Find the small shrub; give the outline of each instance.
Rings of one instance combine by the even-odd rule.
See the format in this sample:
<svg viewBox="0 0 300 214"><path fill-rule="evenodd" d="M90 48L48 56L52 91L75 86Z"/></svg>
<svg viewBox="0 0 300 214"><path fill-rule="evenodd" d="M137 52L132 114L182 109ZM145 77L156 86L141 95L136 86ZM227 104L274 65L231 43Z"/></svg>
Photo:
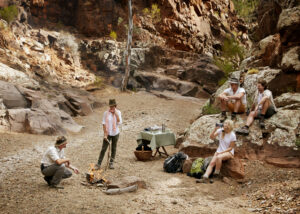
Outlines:
<svg viewBox="0 0 300 214"><path fill-rule="evenodd" d="M298 147L300 147L300 138L298 138L300 137L296 138L295 145Z"/></svg>
<svg viewBox="0 0 300 214"><path fill-rule="evenodd" d="M119 17L118 20L117 26L118 24L118 26L124 21L122 17Z"/></svg>
<svg viewBox="0 0 300 214"><path fill-rule="evenodd" d="M160 10L157 4L152 4L151 9L151 18L152 18L154 22L159 22L161 19L160 14Z"/></svg>
<svg viewBox="0 0 300 214"><path fill-rule="evenodd" d="M147 8L144 8L142 12L143 12L144 15L148 15L150 12L151 11Z"/></svg>
<svg viewBox="0 0 300 214"><path fill-rule="evenodd" d="M227 78L223 78L218 81L218 85L221 86L227 81Z"/></svg>
<svg viewBox="0 0 300 214"><path fill-rule="evenodd" d="M111 31L110 33L110 37L114 40L118 39L117 38L117 33L115 31Z"/></svg>
<svg viewBox="0 0 300 214"><path fill-rule="evenodd" d="M6 21L10 24L18 15L18 9L15 5L11 5L11 6L6 7L2 9L0 9L0 17Z"/></svg>
<svg viewBox="0 0 300 214"><path fill-rule="evenodd" d="M205 115L213 114L217 114L220 113L220 110L212 105L210 104L205 105L202 109L202 113Z"/></svg>
<svg viewBox="0 0 300 214"><path fill-rule="evenodd" d="M6 21L2 20L0 20L0 30L4 30L7 29L8 26Z"/></svg>
<svg viewBox="0 0 300 214"><path fill-rule="evenodd" d="M222 47L222 56L224 56L226 58L230 58L239 57L241 61L244 57L244 50L242 46L240 46L238 42L233 38L226 38Z"/></svg>
<svg viewBox="0 0 300 214"><path fill-rule="evenodd" d="M61 32L59 37L58 42L59 45L64 47L65 49L71 53L73 57L79 57L78 48L78 43L76 41L75 37L69 33L65 32Z"/></svg>
<svg viewBox="0 0 300 214"><path fill-rule="evenodd" d="M151 9L151 10L147 8L144 8L142 12L143 12L144 15L148 15L150 14L152 21L155 23L159 22L161 20L160 13L160 9L157 4L152 4Z"/></svg>
<svg viewBox="0 0 300 214"><path fill-rule="evenodd" d="M94 86L98 87L102 87L103 83L103 81L101 77L97 76L96 75L95 80L93 83Z"/></svg>
<svg viewBox="0 0 300 214"><path fill-rule="evenodd" d="M63 30L65 26L64 25L62 21L60 20L59 20L56 25L56 26L59 30Z"/></svg>
<svg viewBox="0 0 300 214"><path fill-rule="evenodd" d="M231 61L225 59L225 61L223 58L223 60L219 58L215 58L215 63L225 74L225 80L227 80L227 79L231 72L232 73L234 71L234 67Z"/></svg>

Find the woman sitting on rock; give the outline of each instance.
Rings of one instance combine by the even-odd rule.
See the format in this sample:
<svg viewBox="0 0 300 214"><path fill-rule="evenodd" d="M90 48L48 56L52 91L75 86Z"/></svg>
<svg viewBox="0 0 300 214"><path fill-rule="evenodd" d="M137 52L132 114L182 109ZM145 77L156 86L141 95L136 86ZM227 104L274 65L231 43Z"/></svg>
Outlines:
<svg viewBox="0 0 300 214"><path fill-rule="evenodd" d="M214 167L215 167L214 175L218 178L222 164L222 161L230 159L234 157L234 149L236 140L236 136L234 132L232 131L233 129L233 121L231 120L226 120L224 123L224 127L216 126L212 133L211 133L210 137L213 141L218 135L219 140L219 144L218 148L213 157L202 179L196 180L197 183L207 183L209 177L212 172Z"/></svg>

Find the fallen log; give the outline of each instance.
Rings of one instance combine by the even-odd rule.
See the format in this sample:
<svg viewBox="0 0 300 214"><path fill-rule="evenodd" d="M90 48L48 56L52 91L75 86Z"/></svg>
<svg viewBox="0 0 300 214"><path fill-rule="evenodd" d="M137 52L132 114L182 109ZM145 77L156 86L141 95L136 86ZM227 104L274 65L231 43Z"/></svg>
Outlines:
<svg viewBox="0 0 300 214"><path fill-rule="evenodd" d="M117 188L105 190L103 191L105 194L112 195L121 194L127 192L134 192L138 189L138 185L133 185L128 187L122 188Z"/></svg>

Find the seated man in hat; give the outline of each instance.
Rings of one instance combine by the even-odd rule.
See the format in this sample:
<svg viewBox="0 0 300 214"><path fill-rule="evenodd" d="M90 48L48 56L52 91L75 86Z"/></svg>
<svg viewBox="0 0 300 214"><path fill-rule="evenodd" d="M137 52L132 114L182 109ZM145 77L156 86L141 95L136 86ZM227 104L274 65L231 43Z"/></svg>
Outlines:
<svg viewBox="0 0 300 214"><path fill-rule="evenodd" d="M244 88L239 87L239 80L236 78L232 78L229 80L230 86L230 88L225 89L218 97L221 103L221 112L222 110L221 118L221 122L223 122L227 119L226 110L228 110L233 113L231 115L231 120L235 120L236 118L236 114L239 113L244 113L246 108L247 103L246 98L246 94Z"/></svg>
<svg viewBox="0 0 300 214"><path fill-rule="evenodd" d="M108 110L104 112L102 121L104 136L102 147L98 160L98 163L97 163L95 168L98 169L100 168L101 164L108 146L109 146L110 140L112 144L109 166L110 169L114 169L113 163L116 155L117 144L119 137L120 130L119 126L122 124L122 120L121 113L117 108L116 110L117 104L115 99L110 99L109 102L109 108Z"/></svg>
<svg viewBox="0 0 300 214"><path fill-rule="evenodd" d="M252 106L251 111L247 118L246 125L236 131L237 134L241 134L248 135L249 133L249 128L252 124L254 120L255 119L259 119L259 124L261 129L265 127L264 120L265 118L269 118L277 112L276 108L271 91L267 89L267 84L265 80L259 80L257 86L257 90L254 98L254 102Z"/></svg>
<svg viewBox="0 0 300 214"><path fill-rule="evenodd" d="M61 137L58 137L54 146L50 146L47 150L43 156L41 163L41 171L44 176L45 181L47 182L50 187L56 188L63 189L63 187L58 185L62 179L63 179L71 177L72 173L69 169L71 169L77 174L79 173L78 169L70 165L70 160L64 157L64 148L66 148L67 143L68 143L66 138L63 136L59 136Z"/></svg>

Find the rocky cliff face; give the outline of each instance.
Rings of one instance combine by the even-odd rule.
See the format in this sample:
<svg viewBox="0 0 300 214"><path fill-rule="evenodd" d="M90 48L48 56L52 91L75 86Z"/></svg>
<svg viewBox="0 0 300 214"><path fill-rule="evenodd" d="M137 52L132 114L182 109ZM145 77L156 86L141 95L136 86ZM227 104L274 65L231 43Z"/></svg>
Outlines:
<svg viewBox="0 0 300 214"><path fill-rule="evenodd" d="M138 40L146 41L150 39L155 43L159 44L179 50L194 51L200 53L206 52L215 53L218 49L219 44L229 35L237 35L240 40L246 44L250 45L247 36L247 28L242 21L237 19L234 13L234 7L231 1L225 0L202 1L192 0L187 1L171 0L157 1L151 0L139 1L133 3L134 13L134 22L135 28L138 32L135 36ZM98 1L94 0L83 1L81 0L63 1L53 0L45 0L43 1L31 1L31 11L35 23L39 23L45 21L49 21L74 26L82 33L88 36L108 36L112 30L116 31L119 39L123 39L126 33L125 22L119 20L127 20L127 1L105 0ZM159 15L159 19L154 18L149 14L142 11L146 8L151 8L152 4L157 4L160 10Z"/></svg>

